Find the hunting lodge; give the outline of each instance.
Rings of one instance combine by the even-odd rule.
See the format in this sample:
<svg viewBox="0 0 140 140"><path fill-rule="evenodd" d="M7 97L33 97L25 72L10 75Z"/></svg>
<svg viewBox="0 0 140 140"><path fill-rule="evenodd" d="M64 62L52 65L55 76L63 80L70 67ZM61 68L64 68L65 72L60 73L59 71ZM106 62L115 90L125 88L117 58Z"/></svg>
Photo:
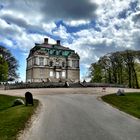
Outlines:
<svg viewBox="0 0 140 140"><path fill-rule="evenodd" d="M50 82L48 81L54 82L58 82L62 81L63 82L67 81L72 82L78 82L80 79L80 73L79 62L80 58L79 56L75 51L61 45L60 40L58 40L57 39L56 44L49 44L48 39L49 38L44 38L44 43L40 44L35 43L35 45L30 51L29 55L27 59L26 78L26 82Z"/></svg>

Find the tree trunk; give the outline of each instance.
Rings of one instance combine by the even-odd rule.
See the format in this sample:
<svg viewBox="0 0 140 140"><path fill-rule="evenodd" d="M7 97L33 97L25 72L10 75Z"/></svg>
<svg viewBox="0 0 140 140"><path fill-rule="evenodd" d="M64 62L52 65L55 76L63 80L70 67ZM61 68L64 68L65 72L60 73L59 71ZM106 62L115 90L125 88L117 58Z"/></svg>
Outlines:
<svg viewBox="0 0 140 140"><path fill-rule="evenodd" d="M138 79L136 71L134 67L134 63L133 66L133 68L134 76L136 84L136 88L140 88L139 87Z"/></svg>

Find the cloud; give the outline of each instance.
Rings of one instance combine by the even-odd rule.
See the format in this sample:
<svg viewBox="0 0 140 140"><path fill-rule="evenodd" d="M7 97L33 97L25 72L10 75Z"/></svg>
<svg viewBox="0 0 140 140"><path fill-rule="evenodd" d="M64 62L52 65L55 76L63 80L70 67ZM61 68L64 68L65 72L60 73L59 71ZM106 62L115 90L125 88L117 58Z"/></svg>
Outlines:
<svg viewBox="0 0 140 140"><path fill-rule="evenodd" d="M133 14L132 15L132 20L135 22L136 26L140 27L140 11L137 12Z"/></svg>
<svg viewBox="0 0 140 140"><path fill-rule="evenodd" d="M90 23L90 20L77 20L79 21L75 20L71 20L63 22L68 26L70 26L77 27L82 25L86 25Z"/></svg>
<svg viewBox="0 0 140 140"><path fill-rule="evenodd" d="M11 14L6 14L4 15L3 16L2 14L1 19L5 20L8 24L12 24L10 23L17 25L21 27L27 28L28 27L28 23L22 18L18 18L10 15Z"/></svg>
<svg viewBox="0 0 140 140"><path fill-rule="evenodd" d="M51 20L62 19L69 20L73 19L77 20L86 19L90 19L94 17L95 17L95 13L97 8L97 4L92 2L90 1L92 0L72 0L68 1L64 0L41 0L43 1L37 0L33 0L35 1L29 0L8 0L1 0L2 5L2 9L6 9L11 10L16 13L17 12L21 13L27 16L28 18L30 15L34 15L34 17L39 14L44 16L44 20ZM27 13L31 12L30 13L30 14ZM22 5L22 9L21 7Z"/></svg>
<svg viewBox="0 0 140 140"><path fill-rule="evenodd" d="M44 13L45 17L47 17L51 19L60 19L69 20L73 19L77 20L86 19L90 19L94 17L95 16L95 12L97 8L97 4L89 2L91 1L89 0L72 0L68 1L64 0L44 0L44 3L42 7L42 13Z"/></svg>

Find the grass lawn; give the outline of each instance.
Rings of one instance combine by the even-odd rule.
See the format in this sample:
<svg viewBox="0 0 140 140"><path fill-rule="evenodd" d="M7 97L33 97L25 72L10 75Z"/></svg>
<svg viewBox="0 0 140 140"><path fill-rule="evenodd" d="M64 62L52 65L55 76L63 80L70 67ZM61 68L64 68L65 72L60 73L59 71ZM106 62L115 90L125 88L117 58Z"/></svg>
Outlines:
<svg viewBox="0 0 140 140"><path fill-rule="evenodd" d="M126 93L126 95L124 96L117 96L116 94L106 95L102 97L103 101L104 101L114 106L120 110L132 115L140 119L140 93Z"/></svg>
<svg viewBox="0 0 140 140"><path fill-rule="evenodd" d="M20 130L23 130L25 128L25 124L29 119L34 112L36 108L38 105L38 100L34 100L34 106L29 105L29 106L22 105L11 107L12 104L14 99L20 98L22 97L17 97L2 95L0 95L0 140L16 140L16 137ZM24 99L23 97L22 99Z"/></svg>

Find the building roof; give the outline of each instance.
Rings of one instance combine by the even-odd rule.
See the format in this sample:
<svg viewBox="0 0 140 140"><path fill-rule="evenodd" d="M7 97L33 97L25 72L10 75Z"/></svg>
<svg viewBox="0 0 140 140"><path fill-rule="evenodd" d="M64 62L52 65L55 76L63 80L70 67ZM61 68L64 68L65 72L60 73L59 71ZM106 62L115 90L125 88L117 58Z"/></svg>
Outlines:
<svg viewBox="0 0 140 140"><path fill-rule="evenodd" d="M71 49L70 49L67 47L61 46L63 45L53 44L46 44L42 43L44 44L39 44L36 46L45 47L43 48L54 49L64 50L68 50L75 51Z"/></svg>
<svg viewBox="0 0 140 140"><path fill-rule="evenodd" d="M60 40L57 40L56 44L49 44L48 42L48 38L45 38L44 41L44 43L40 44L39 43L35 43L35 45L30 51L28 58L34 54L36 52L40 52L40 51L48 53L50 55L55 55L60 56L67 57L72 54L75 54L75 51L67 47L65 47L60 44Z"/></svg>

